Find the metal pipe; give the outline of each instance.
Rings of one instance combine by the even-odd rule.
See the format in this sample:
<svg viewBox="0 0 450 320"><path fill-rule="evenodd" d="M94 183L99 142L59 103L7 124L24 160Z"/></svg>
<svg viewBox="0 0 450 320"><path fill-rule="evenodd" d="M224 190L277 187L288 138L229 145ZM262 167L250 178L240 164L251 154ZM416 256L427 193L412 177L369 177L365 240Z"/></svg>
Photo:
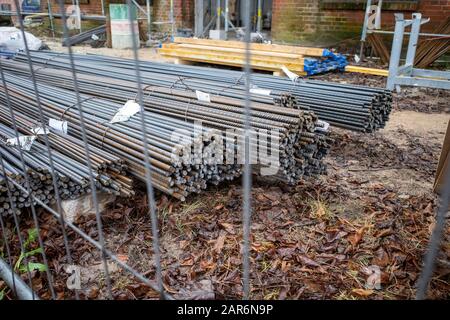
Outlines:
<svg viewBox="0 0 450 320"><path fill-rule="evenodd" d="M151 13L150 0L146 0L147 19L147 30L148 38L150 41L151 37Z"/></svg>
<svg viewBox="0 0 450 320"><path fill-rule="evenodd" d="M262 30L262 0L257 0L257 32L259 32L259 34Z"/></svg>
<svg viewBox="0 0 450 320"><path fill-rule="evenodd" d="M16 296L21 300L39 300L38 296L32 292L32 290L19 276L15 274L11 267L0 257L0 276L10 288L15 288Z"/></svg>
<svg viewBox="0 0 450 320"><path fill-rule="evenodd" d="M216 10L217 14L216 21L216 30L220 30L221 28L221 15L222 17L221 10L221 0L216 0Z"/></svg>

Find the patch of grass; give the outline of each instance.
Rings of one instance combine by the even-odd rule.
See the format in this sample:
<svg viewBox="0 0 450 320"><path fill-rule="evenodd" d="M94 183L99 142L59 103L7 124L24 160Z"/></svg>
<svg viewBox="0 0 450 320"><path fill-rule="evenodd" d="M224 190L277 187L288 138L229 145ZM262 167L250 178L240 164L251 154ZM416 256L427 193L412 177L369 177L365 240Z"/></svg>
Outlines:
<svg viewBox="0 0 450 320"><path fill-rule="evenodd" d="M309 202L309 206L311 210L311 217L319 220L323 220L327 221L332 219L334 216L334 214L324 202L319 199L317 200L312 200Z"/></svg>
<svg viewBox="0 0 450 320"><path fill-rule="evenodd" d="M166 207L163 208L163 209L159 211L159 217L161 221L161 230L164 231L167 223L167 218L169 214L169 209Z"/></svg>
<svg viewBox="0 0 450 320"><path fill-rule="evenodd" d="M180 220L182 219L176 219L176 227L180 234L184 234L185 232L185 227L182 221Z"/></svg>
<svg viewBox="0 0 450 320"><path fill-rule="evenodd" d="M23 245L23 250L20 255L14 267L15 270L24 273L28 271L38 270L42 272L47 270L47 268L43 263L30 262L26 265L22 263L24 259L30 257L43 253L43 249L40 247L30 250L30 248L36 241L38 237L38 230L35 228L28 230L28 236L26 240Z"/></svg>
<svg viewBox="0 0 450 320"><path fill-rule="evenodd" d="M186 215L190 214L194 212L198 209L202 207L204 205L202 201L201 200L197 200L193 202L188 204L184 204L182 207L181 215Z"/></svg>
<svg viewBox="0 0 450 320"><path fill-rule="evenodd" d="M357 300L357 298L350 293L348 293L345 291L340 291L340 293L335 297L337 301L338 300Z"/></svg>
<svg viewBox="0 0 450 320"><path fill-rule="evenodd" d="M280 289L278 288L276 289L275 289L266 294L265 294L263 299L266 300L274 300L278 298L280 293Z"/></svg>
<svg viewBox="0 0 450 320"><path fill-rule="evenodd" d="M114 283L114 288L116 289L123 290L132 283L130 278L125 276L117 278Z"/></svg>
<svg viewBox="0 0 450 320"><path fill-rule="evenodd" d="M266 272L272 267L272 263L269 261L263 260L261 263L261 272Z"/></svg>

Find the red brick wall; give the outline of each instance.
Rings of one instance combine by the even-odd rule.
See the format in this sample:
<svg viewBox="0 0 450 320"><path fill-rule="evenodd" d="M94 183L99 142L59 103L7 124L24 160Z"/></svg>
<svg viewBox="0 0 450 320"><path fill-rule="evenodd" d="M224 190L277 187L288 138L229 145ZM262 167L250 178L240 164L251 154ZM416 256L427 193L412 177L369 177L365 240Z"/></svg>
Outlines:
<svg viewBox="0 0 450 320"><path fill-rule="evenodd" d="M193 28L194 24L194 0L174 0L174 16L177 27L188 28ZM153 0L152 21L169 21L170 7L170 0ZM88 4L84 4L80 3L80 9L83 14L100 15L102 14L101 0L90 0ZM52 12L56 13L60 13L60 9L59 0L51 0ZM43 10L47 11L47 1L41 0L41 5ZM0 0L0 4L14 3L14 0ZM160 30L170 30L170 25L161 25ZM119 0L111 0L110 3L127 3L126 0L121 1ZM142 5L145 10L145 0ZM65 4L65 8L72 4ZM146 21L142 22L146 25ZM156 26L155 29L159 29Z"/></svg>
<svg viewBox="0 0 450 320"><path fill-rule="evenodd" d="M82 14L99 15L103 14L102 13L101 1L99 0L89 0L89 4L82 4L80 1L80 9ZM61 10L60 5L60 1L58 0L51 0L50 3L51 1L52 12L56 13L60 13ZM41 0L41 4L46 11L47 9L47 1L43 1ZM65 4L65 8L66 8L71 5L72 5L70 2L69 4Z"/></svg>
<svg viewBox="0 0 450 320"><path fill-rule="evenodd" d="M174 0L174 18L176 22L176 26L186 28L192 28L194 24L194 0ZM153 15L152 17L153 21L170 21L170 0L154 0ZM165 26L161 26L161 30L166 30L170 29L170 24Z"/></svg>
<svg viewBox="0 0 450 320"><path fill-rule="evenodd" d="M327 39L332 39L336 40L354 37L360 34L364 17L365 0L347 1L319 0L273 0L272 36L274 40L290 42L298 40L315 40L319 41ZM384 1L381 20L384 29L394 26L394 13L403 12L407 18L411 17L411 13L416 12L420 12L425 17L430 17L431 21L421 27L424 32L428 32L432 30L450 14L450 0L390 1Z"/></svg>

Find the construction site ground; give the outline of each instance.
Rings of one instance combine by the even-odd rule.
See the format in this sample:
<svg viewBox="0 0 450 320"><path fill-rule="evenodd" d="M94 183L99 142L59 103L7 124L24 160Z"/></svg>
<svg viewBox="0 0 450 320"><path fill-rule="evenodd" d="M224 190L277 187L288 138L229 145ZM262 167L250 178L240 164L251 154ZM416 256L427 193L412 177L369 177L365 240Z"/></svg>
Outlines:
<svg viewBox="0 0 450 320"><path fill-rule="evenodd" d="M450 118L449 91L406 87L400 94L394 93L394 109L386 128L370 135L333 128L332 133L335 142L327 159L328 175L307 178L295 187L253 176L251 234L251 299L413 299L415 294L415 286L422 267L422 259L433 228L437 198L433 192L434 177L447 125ZM211 298L238 299L242 297L242 192L241 180L224 184L181 202L157 193L157 202L164 287L170 295L182 299L200 299ZM155 274L151 228L145 193L143 189L134 199L116 199L102 214L105 239L108 248L120 258L152 280ZM107 297L106 283L100 252L67 228L73 262L82 268L82 298L94 299ZM38 215L50 267L59 275L53 279L58 299L74 297L74 291L68 289L66 283L68 276L64 269L68 263L61 230L56 219L43 209ZM159 298L158 294L110 261L112 291L114 299ZM450 291L450 231L447 223L446 235L430 287L429 298L448 299ZM384 87L386 78L350 73L335 73L314 77L324 80ZM74 216L74 223L92 237L98 239L95 214ZM94 53L132 58L132 51L73 47L74 53ZM34 288L42 298L50 298L45 273L33 271ZM140 49L140 59L162 60L152 49ZM32 219L23 214L21 219L22 233L34 227ZM374 272L381 276L381 286L370 286ZM9 234L10 243L17 243L17 235ZM47 41L53 50L67 50ZM16 259L21 253L16 246L12 253ZM0 291L6 286L0 280ZM6 221L11 228L14 221ZM40 256L30 258L39 260Z"/></svg>

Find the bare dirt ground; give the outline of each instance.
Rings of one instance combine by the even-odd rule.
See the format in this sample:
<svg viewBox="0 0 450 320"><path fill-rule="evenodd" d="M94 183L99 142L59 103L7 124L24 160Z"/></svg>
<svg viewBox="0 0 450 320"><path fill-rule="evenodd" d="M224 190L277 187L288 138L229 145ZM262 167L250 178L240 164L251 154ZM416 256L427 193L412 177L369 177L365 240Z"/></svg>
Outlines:
<svg viewBox="0 0 450 320"><path fill-rule="evenodd" d="M262 180L254 177L252 195L251 258L251 299L412 299L415 294L415 285L421 270L423 254L433 229L436 198L432 191L435 171L449 117L449 92L412 88L394 96L395 107L387 127L373 134L361 134L334 128L332 135L335 141L327 160L329 174L307 179L294 187ZM240 181L214 187L181 203L158 193L157 198L164 288L175 297L196 299L209 298L238 299L242 297L242 189ZM151 280L155 274L150 225L144 194L129 200L118 198L102 216L107 247ZM83 285L80 294L82 298L94 299L106 297L105 276L102 271L100 253L73 232L68 230L73 262L83 268ZM48 213L41 211L40 220L46 253L49 258L58 298L73 298L75 293L66 287L67 274L63 270L67 262L61 232L55 219ZM111 262L112 290L114 299L157 299L159 295ZM449 276L450 244L448 228L429 293L431 299L448 299L450 294ZM326 74L316 78L342 82L384 86L384 77L347 74ZM77 217L75 224L92 237L97 238L95 215ZM42 298L51 298L44 273L34 272L32 281ZM379 288L368 289L367 284L374 281L374 270L379 270L382 284ZM22 231L32 228L32 221L22 219ZM113 54L107 49L92 49L99 53ZM158 59L146 53L144 48L139 56ZM128 52L122 51L117 55L128 56ZM11 242L17 241L16 237L9 235Z"/></svg>
<svg viewBox="0 0 450 320"><path fill-rule="evenodd" d="M114 56L123 58L134 59L134 53L132 49L115 49L103 47L101 48L93 48L88 45L78 45L72 47L73 53L80 54L92 54ZM138 52L139 59L156 61L159 62L171 62L172 59L165 58L159 55L156 48L140 48ZM67 47L63 47L60 41L56 41L51 38L43 38L42 40L47 44L52 51L67 52Z"/></svg>

